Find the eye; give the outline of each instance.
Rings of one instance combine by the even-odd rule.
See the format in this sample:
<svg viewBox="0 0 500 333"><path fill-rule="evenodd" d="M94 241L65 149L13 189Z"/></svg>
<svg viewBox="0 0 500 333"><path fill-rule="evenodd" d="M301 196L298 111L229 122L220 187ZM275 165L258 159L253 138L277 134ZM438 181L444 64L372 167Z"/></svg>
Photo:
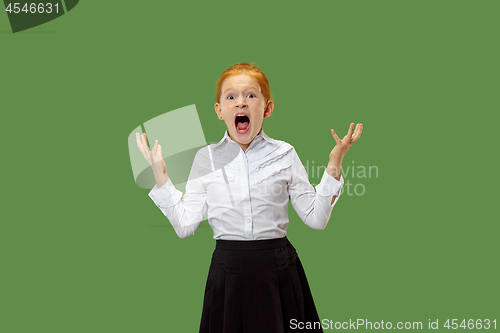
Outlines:
<svg viewBox="0 0 500 333"><path fill-rule="evenodd" d="M256 96L252 93L251 93L247 96L251 97L255 97Z"/></svg>
<svg viewBox="0 0 500 333"><path fill-rule="evenodd" d="M229 99L234 99L234 96L232 95L230 95L226 98Z"/></svg>

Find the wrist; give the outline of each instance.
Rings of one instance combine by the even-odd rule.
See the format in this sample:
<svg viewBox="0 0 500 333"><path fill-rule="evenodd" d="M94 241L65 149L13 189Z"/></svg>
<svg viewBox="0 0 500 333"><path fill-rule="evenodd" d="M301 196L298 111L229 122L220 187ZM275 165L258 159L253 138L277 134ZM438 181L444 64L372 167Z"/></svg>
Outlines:
<svg viewBox="0 0 500 333"><path fill-rule="evenodd" d="M155 178L157 185L158 188L162 187L165 183L167 183L169 179L166 173L161 173L163 174L155 174Z"/></svg>
<svg viewBox="0 0 500 333"><path fill-rule="evenodd" d="M341 166L339 165L334 165L328 164L326 171L329 175L337 180L340 180L341 170Z"/></svg>

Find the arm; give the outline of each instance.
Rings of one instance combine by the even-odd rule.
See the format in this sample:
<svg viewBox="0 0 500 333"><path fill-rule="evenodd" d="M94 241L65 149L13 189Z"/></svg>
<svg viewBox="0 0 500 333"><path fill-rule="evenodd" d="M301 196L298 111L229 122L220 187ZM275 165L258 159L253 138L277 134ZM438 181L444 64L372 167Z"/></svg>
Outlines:
<svg viewBox="0 0 500 333"><path fill-rule="evenodd" d="M326 226L330 218L332 210L340 195L340 192L344 182L342 175L340 175L338 180L328 174L326 170L323 175L321 181L316 187L316 192L309 182L307 173L294 148L292 154L292 172L291 181L288 186L288 189L291 203L296 212L306 225L317 230L323 230Z"/></svg>
<svg viewBox="0 0 500 333"><path fill-rule="evenodd" d="M339 170L336 168L329 165L325 171L328 174L332 177L339 181L341 180L341 175L340 170ZM331 203L333 205L337 197L337 195L333 196ZM342 182L343 184L343 179Z"/></svg>
<svg viewBox="0 0 500 333"><path fill-rule="evenodd" d="M155 177L156 183L154 187L148 194L151 198L169 220L177 234L181 238L186 238L193 235L200 225L203 220L207 210L206 195L206 189L202 181L199 164L201 150L196 154L186 187L186 193L181 201L182 193L177 190L169 178L166 171L166 166L162 156L161 147L156 139L153 149L150 151L146 141L147 137L145 133L142 134L136 133L137 146L151 167Z"/></svg>
<svg viewBox="0 0 500 333"><path fill-rule="evenodd" d="M197 158L195 158L186 187L186 192L183 197L181 192L176 189L171 180L165 175L166 182L158 188L158 176L157 183L149 193L150 197L168 219L172 225L175 231L180 238L186 238L192 236L199 227L204 219L208 207L206 197L207 199L206 189L202 178L195 176L196 172L194 171L196 168Z"/></svg>

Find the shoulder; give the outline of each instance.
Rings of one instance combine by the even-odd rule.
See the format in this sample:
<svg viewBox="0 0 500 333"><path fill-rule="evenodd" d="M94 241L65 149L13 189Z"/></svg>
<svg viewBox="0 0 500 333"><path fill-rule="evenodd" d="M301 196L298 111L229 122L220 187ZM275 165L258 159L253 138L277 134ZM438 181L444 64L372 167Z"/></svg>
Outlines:
<svg viewBox="0 0 500 333"><path fill-rule="evenodd" d="M294 146L285 141L273 139L270 140L273 140L273 144L277 147L277 151L280 152L288 152L291 157L293 157L298 158L298 154L297 151Z"/></svg>
<svg viewBox="0 0 500 333"><path fill-rule="evenodd" d="M266 143L266 150L270 152L281 155L281 153L287 152L295 149L292 145L285 141L272 138L265 134L263 136L264 140Z"/></svg>
<svg viewBox="0 0 500 333"><path fill-rule="evenodd" d="M254 171L265 166L276 164L280 165L282 167L288 165L290 165L293 159L294 151L295 151L293 146L287 142L266 137L262 144L259 145L259 149L254 158L249 164Z"/></svg>
<svg viewBox="0 0 500 333"><path fill-rule="evenodd" d="M199 162L208 161L210 160L209 155L210 157L209 150L210 145L208 145L198 149L195 155L194 162Z"/></svg>
<svg viewBox="0 0 500 333"><path fill-rule="evenodd" d="M210 174L220 169L229 165L236 159L238 155L238 150L232 149L231 145L227 145L224 150L220 145L211 144L201 148L196 151L191 169L191 173L192 177L202 177Z"/></svg>
<svg viewBox="0 0 500 333"><path fill-rule="evenodd" d="M279 162L280 166L286 168L291 167L291 169L297 168L303 166L303 164L294 146L285 141L273 139L270 140L273 140L273 144L276 148L273 151L265 160L275 161Z"/></svg>
<svg viewBox="0 0 500 333"><path fill-rule="evenodd" d="M212 171L212 165L209 152L209 146L205 146L198 149L194 155L194 158L192 164L191 171L191 175L195 177L199 177L208 174Z"/></svg>
<svg viewBox="0 0 500 333"><path fill-rule="evenodd" d="M281 140L271 139L273 148L271 150L272 152L268 158L281 160L286 163L289 164L293 161L294 157L296 154L295 148L289 143L285 141Z"/></svg>
<svg viewBox="0 0 500 333"><path fill-rule="evenodd" d="M281 147L287 149L291 149L294 147L286 141L280 140L269 138L272 144L277 145L275 146Z"/></svg>

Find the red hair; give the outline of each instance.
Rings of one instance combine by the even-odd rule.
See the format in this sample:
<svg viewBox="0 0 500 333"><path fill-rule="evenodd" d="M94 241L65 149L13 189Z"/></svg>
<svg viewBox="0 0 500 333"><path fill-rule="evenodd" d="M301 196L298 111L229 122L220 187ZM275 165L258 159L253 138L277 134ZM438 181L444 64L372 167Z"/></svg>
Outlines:
<svg viewBox="0 0 500 333"><path fill-rule="evenodd" d="M265 74L257 67L251 64L245 63L240 63L232 66L225 70L221 75L217 83L216 92L216 98L217 102L220 102L220 98L222 91L222 83L227 77L231 75L246 74L251 76L256 79L259 84L261 88L261 91L267 102L268 100L272 100L272 98L268 80Z"/></svg>

